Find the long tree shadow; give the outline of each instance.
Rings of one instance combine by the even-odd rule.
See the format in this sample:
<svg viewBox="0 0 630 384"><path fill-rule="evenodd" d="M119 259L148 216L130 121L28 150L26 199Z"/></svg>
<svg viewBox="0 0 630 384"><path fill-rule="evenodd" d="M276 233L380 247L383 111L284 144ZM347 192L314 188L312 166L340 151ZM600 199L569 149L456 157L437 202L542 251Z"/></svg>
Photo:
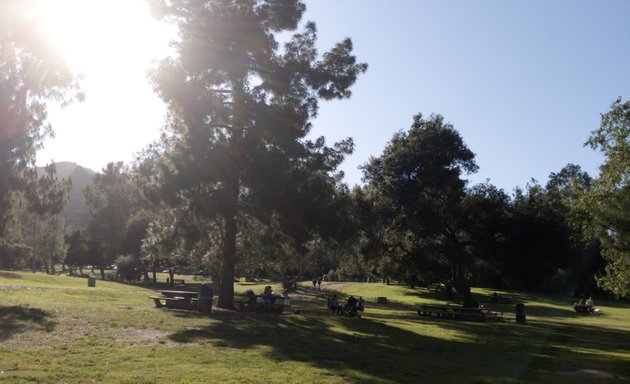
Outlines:
<svg viewBox="0 0 630 384"><path fill-rule="evenodd" d="M500 358L513 361L516 366L520 365L518 378L530 382L543 381L540 376L550 377L565 382L579 383L590 382L588 377L556 377L562 372L578 372L582 370L599 371L623 381L630 377L630 364L628 364L627 352L630 348L630 333L626 331L593 324L576 324L559 321L557 317L542 317L524 324L517 324L513 322L501 323L475 323L438 319L421 319L422 322L431 324L450 332L472 335L478 344L489 350L497 351ZM520 357L513 352L519 351Z"/></svg>
<svg viewBox="0 0 630 384"><path fill-rule="evenodd" d="M52 332L56 324L52 319L52 314L39 308L32 308L21 306L0 306L0 342L7 340L15 334L33 330L38 331Z"/></svg>
<svg viewBox="0 0 630 384"><path fill-rule="evenodd" d="M435 339L390 326L383 323L366 319L292 316L216 314L217 321L203 328L182 330L169 336L171 340L184 343L199 341L209 341L216 346L240 349L247 349L262 346L270 347L269 357L277 361L293 360L311 364L342 376L348 381L365 382L364 374L371 378L396 382L415 382L421 373L422 364L413 360L414 353L423 345L435 344ZM446 344L457 344L445 340ZM455 345L448 348L456 349Z"/></svg>

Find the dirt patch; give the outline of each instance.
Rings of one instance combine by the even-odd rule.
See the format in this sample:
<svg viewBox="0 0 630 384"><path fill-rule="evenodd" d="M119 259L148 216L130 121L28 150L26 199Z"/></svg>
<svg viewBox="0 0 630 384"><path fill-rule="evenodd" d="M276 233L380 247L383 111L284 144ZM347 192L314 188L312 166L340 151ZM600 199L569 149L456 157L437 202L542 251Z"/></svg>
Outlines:
<svg viewBox="0 0 630 384"><path fill-rule="evenodd" d="M583 377L605 379L623 379L623 377L613 374L609 372L591 369L580 369L582 370L562 371L556 372L558 374L566 376Z"/></svg>
<svg viewBox="0 0 630 384"><path fill-rule="evenodd" d="M18 274L9 272L0 272L0 277L4 278L13 279L19 279L23 278Z"/></svg>
<svg viewBox="0 0 630 384"><path fill-rule="evenodd" d="M161 344L171 345L178 345L180 344L173 341L168 338L169 333L155 329L147 328L148 329L126 328L116 331L116 340L125 346L141 346Z"/></svg>

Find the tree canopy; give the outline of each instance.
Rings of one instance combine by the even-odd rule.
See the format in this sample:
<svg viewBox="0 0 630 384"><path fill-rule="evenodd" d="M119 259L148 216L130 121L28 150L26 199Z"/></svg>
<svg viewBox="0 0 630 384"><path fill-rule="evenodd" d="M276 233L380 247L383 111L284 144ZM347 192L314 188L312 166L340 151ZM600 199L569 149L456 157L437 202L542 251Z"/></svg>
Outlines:
<svg viewBox="0 0 630 384"><path fill-rule="evenodd" d="M171 111L169 128L173 139L167 160L162 166L164 191L172 195L165 200L186 205L197 214L209 220L218 220L223 232L219 307L233 307L233 283L236 258L238 223L247 207L255 207L247 212L264 220L274 219L287 228L291 217L317 217L317 210L332 202L329 198L340 180L335 171L343 157L353 149L350 139L328 148L322 138L311 140L305 139L311 127L309 122L317 113L318 101L350 97L350 86L368 66L357 62L352 53L352 42L347 38L321 56L315 48L316 28L314 23L307 23L302 32L294 34L281 49L276 39L276 33L295 30L306 7L301 1L244 0L240 1L153 1L153 10L157 15L173 22L179 27L180 39L175 45L177 58L164 60L153 74L155 87Z"/></svg>
<svg viewBox="0 0 630 384"><path fill-rule="evenodd" d="M0 216L0 233L5 222L12 191L21 190L25 184L36 182L36 177L32 171L34 167L36 150L41 147L43 139L52 134L52 127L46 122L47 114L46 102L52 100L62 102L68 102L76 97L81 97L76 79L67 67L59 53L55 51L47 41L41 27L41 21L28 12L34 5L35 1L25 0L8 0L0 3Z"/></svg>

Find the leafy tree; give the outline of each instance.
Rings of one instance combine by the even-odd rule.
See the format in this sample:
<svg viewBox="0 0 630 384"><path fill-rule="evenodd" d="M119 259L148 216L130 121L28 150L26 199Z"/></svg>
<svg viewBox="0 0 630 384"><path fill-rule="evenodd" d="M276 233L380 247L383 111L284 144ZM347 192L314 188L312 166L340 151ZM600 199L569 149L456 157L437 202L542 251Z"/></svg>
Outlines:
<svg viewBox="0 0 630 384"><path fill-rule="evenodd" d="M218 0L201 1L183 0L169 1L153 0L154 13L178 24L181 39L174 44L178 57L163 61L153 75L156 90L168 105L171 112L170 126L174 144L169 161L163 167L163 190L171 194L165 200L187 206L202 218L211 221L219 220L223 232L219 307L233 307L233 284L237 254L238 223L246 209L256 216L268 216L273 212L288 223L292 216L316 211L310 207L324 202L298 199L307 194L310 187L329 189L337 179L329 175L352 148L350 140L329 148L321 138L314 141L304 139L310 128L309 120L317 114L318 100L350 97L350 87L367 66L356 62L350 39L346 39L320 57L315 47L316 32L315 23L307 23L303 32L294 34L281 50L275 36L279 33L295 30L306 7L301 1L249 0L236 1Z"/></svg>
<svg viewBox="0 0 630 384"><path fill-rule="evenodd" d="M44 173L40 175L35 167L25 171L33 174L32 178L34 181L28 184L25 189L24 195L26 199L28 210L32 215L32 223L33 271L35 271L36 259L43 261L48 273L49 262L61 261L63 250L63 222L62 213L66 205L68 192L71 186L71 182L57 182L54 163L44 167ZM44 239L38 239L37 234L42 220L47 226Z"/></svg>
<svg viewBox="0 0 630 384"><path fill-rule="evenodd" d="M3 239L0 239L0 269L6 269L21 268L25 266L25 262L31 253L31 247L24 244L14 243L10 243Z"/></svg>
<svg viewBox="0 0 630 384"><path fill-rule="evenodd" d="M628 215L628 190L630 183L630 100L623 102L619 97L611 106L609 111L602 115L600 127L592 132L586 144L603 153L606 159L600 167L600 174L590 195L589 206L595 217L596 230L602 243L603 255L608 262L606 275L597 280L601 287L622 296L628 297L628 281L627 277L630 273L630 248L626 240L630 235L630 230L626 223Z"/></svg>
<svg viewBox="0 0 630 384"><path fill-rule="evenodd" d="M36 150L40 148L45 137L52 134L51 126L46 123L47 113L46 102L50 100L68 102L75 97L81 98L76 80L47 40L41 27L42 23L32 12L36 2L31 0L7 0L0 2L0 235L3 231L12 191L23 190L26 185L36 183L37 179L28 167L34 168Z"/></svg>
<svg viewBox="0 0 630 384"><path fill-rule="evenodd" d="M513 204L507 235L506 245L507 249L501 261L500 268L504 277L511 288L535 291L545 291L554 290L550 283L554 274L560 269L565 270L571 266L574 257L572 245L570 240L571 232L566 220L563 208L557 205L551 200L543 187L534 180L527 185L525 192L517 188Z"/></svg>
<svg viewBox="0 0 630 384"><path fill-rule="evenodd" d="M507 247L509 233L507 230L510 226L511 202L509 196L502 190L487 182L474 186L466 191L466 195L462 201L462 210L464 215L465 231L462 235L466 237L468 252L474 257L471 269L471 281L478 285L484 286L505 287L505 281L499 266L504 255L508 252Z"/></svg>
<svg viewBox="0 0 630 384"><path fill-rule="evenodd" d="M70 266L81 266L89 263L89 255L88 251L89 243L88 235L85 230L76 229L68 236L66 236L66 254L65 263Z"/></svg>
<svg viewBox="0 0 630 384"><path fill-rule="evenodd" d="M58 214L47 219L44 223L42 234L38 240L36 258L43 263L47 273L54 272L54 265L63 262L66 254L67 249L65 245L64 232L64 221L63 216Z"/></svg>
<svg viewBox="0 0 630 384"><path fill-rule="evenodd" d="M605 290L611 292L619 297L630 297L630 263L630 214L630 186L626 186L609 193L606 200L598 209L595 214L595 222L598 236L602 243L603 250L602 255L607 262L604 275L597 278L598 285Z"/></svg>
<svg viewBox="0 0 630 384"><path fill-rule="evenodd" d="M117 257L115 261L117 265L117 271L120 276L125 280L130 281L138 280L141 275L141 266L138 259L136 257L129 255L122 255Z"/></svg>
<svg viewBox="0 0 630 384"><path fill-rule="evenodd" d="M88 227L88 231L90 238L90 246L91 264L101 266L101 276L104 278L104 267L115 262L116 257L122 254L127 224L128 220L132 213L137 201L137 195L131 182L131 176L122 162L108 164L103 171L95 176L93 184L85 190L86 201L92 217Z"/></svg>
<svg viewBox="0 0 630 384"><path fill-rule="evenodd" d="M546 187L546 191L551 204L564 219L569 231L569 244L572 249L572 258L570 266L574 280L572 289L583 294L590 294L596 290L596 285L594 276L602 266L604 262L600 254L600 242L594 231L592 212L589 208L589 199L592 194L594 185L592 178L577 165L568 164L557 173L551 173Z"/></svg>
<svg viewBox="0 0 630 384"><path fill-rule="evenodd" d="M382 254L395 251L406 261L408 266L418 270L425 269L447 279L462 296L467 307L475 304L470 291L470 271L472 256L467 248L466 223L462 202L465 196L466 181L460 178L462 174L476 171L477 167L474 161L474 154L467 148L458 132L439 115L433 115L426 119L419 114L414 117L412 126L408 131L396 133L379 158L372 158L363 166L364 178L368 183L372 201L377 207L382 225L379 236L373 236L380 244L376 249Z"/></svg>

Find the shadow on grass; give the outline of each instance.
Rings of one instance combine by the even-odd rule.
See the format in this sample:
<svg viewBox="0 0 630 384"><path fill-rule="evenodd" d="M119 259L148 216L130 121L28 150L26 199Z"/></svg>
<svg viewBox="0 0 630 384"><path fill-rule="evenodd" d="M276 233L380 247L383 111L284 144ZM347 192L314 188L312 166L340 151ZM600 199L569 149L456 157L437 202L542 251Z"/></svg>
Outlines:
<svg viewBox="0 0 630 384"><path fill-rule="evenodd" d="M218 347L246 349L262 346L269 347L268 356L277 361L291 360L305 363L327 370L325 374L338 375L351 382L363 382L376 379L394 382L416 382L421 373L422 365L411 357L418 349L434 343L431 338L390 326L380 322L364 319L339 317L305 316L278 316L262 314L226 314L222 313L215 316L218 321L203 328L182 330L169 336L174 341L184 343L199 341L209 341ZM452 349L456 349L455 342L446 342Z"/></svg>
<svg viewBox="0 0 630 384"><path fill-rule="evenodd" d="M49 332L53 331L56 323L51 319L52 315L50 313L38 308L31 308L20 306L0 306L0 342L7 340L15 334L33 330Z"/></svg>
<svg viewBox="0 0 630 384"><path fill-rule="evenodd" d="M571 308L555 308L542 305L527 305L528 314L537 317L523 325L511 321L499 323L455 321L451 320L420 318L416 313L417 306L392 300L386 305L367 305L362 319L331 316L326 307L326 297L334 292L300 291L310 299L299 303L303 315L283 315L227 312L210 314L212 322L206 326L182 330L168 336L171 340L182 343L208 342L219 348L254 349L262 346L270 358L279 362L288 360L302 362L324 370L324 375L336 375L346 382L395 382L400 383L431 382L493 383L516 382L564 382L579 383L592 382L593 378L585 377L563 376L561 372L576 372L587 370L609 373L617 377L606 382L622 381L630 376L630 367L625 351L630 350L630 333L600 325L567 324L561 318L577 316ZM496 309L514 313L514 304L498 304ZM542 304L563 304L564 297L550 298ZM413 325L400 327L393 324L410 324L421 323L421 331L413 332ZM182 312L175 316L192 318L206 315ZM420 292L425 299L433 297L433 293Z"/></svg>

